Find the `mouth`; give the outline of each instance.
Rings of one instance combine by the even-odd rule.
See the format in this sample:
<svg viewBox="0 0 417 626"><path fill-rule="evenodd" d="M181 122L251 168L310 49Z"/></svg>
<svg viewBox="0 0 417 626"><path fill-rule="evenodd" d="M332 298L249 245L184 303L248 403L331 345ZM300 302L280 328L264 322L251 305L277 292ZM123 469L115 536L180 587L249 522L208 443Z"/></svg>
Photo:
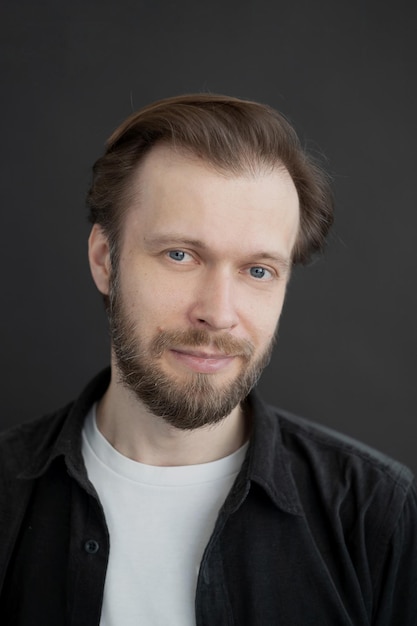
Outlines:
<svg viewBox="0 0 417 626"><path fill-rule="evenodd" d="M184 349L173 348L173 352L177 352L180 354L186 354L195 357L203 359L214 359L231 358L235 355L231 354L227 354L223 352L218 352L201 350L197 350L190 348L182 348Z"/></svg>
<svg viewBox="0 0 417 626"><path fill-rule="evenodd" d="M207 373L205 374L215 373L228 367L234 360L237 356L216 352L210 352L202 350L196 350L186 348L188 349L171 349L170 352L178 364L181 365L198 373Z"/></svg>

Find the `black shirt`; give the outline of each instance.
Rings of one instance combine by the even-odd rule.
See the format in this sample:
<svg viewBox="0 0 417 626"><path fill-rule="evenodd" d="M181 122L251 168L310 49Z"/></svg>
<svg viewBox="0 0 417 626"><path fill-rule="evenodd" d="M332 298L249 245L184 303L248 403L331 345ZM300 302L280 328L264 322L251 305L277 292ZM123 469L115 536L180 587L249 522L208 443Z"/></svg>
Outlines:
<svg viewBox="0 0 417 626"><path fill-rule="evenodd" d="M279 626L417 626L417 497L411 473L401 465L357 442L283 411L264 405L255 392L248 399L254 425L246 460L220 512L200 566L195 605L197 626ZM110 543L104 515L95 490L88 480L81 452L81 429L89 408L106 390L110 374L106 370L89 385L76 402L51 415L4 433L0 438L0 623L9 626L98 626Z"/></svg>

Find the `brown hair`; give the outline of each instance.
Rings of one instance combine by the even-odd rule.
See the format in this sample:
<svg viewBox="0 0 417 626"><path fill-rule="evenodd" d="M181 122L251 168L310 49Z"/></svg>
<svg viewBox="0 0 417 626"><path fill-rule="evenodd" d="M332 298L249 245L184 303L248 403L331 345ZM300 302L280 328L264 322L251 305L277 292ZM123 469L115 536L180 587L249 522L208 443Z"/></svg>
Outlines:
<svg viewBox="0 0 417 626"><path fill-rule="evenodd" d="M194 94L165 99L149 105L134 113L114 131L108 141L104 155L97 160L93 168L93 177L87 200L90 211L90 222L100 224L109 239L111 248L115 252L117 248L121 219L131 176L144 156L156 143L165 142L196 155L218 169L237 175L255 171L260 168L285 167L292 178L298 193L300 205L300 227L293 253L293 263L306 263L313 254L323 249L327 234L333 221L333 199L327 175L323 171L303 149L294 129L279 112L265 105L226 96L207 94Z"/></svg>

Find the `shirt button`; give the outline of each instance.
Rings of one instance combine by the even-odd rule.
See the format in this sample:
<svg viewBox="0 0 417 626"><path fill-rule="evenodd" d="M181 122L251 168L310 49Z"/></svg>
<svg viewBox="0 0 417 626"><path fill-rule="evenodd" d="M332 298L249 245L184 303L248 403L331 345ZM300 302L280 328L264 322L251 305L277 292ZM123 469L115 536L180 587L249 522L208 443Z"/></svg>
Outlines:
<svg viewBox="0 0 417 626"><path fill-rule="evenodd" d="M90 539L85 542L84 547L85 551L89 554L94 554L98 552L99 548L99 544L97 541Z"/></svg>

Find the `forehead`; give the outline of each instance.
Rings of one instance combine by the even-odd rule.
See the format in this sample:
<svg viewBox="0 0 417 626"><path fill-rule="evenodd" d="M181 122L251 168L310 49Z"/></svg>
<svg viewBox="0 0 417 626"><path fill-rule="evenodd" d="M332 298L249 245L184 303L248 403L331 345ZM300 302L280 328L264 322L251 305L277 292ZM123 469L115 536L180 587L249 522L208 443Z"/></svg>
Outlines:
<svg viewBox="0 0 417 626"><path fill-rule="evenodd" d="M201 159L186 152L164 145L157 145L149 152L132 178L127 200L125 222L127 233L132 227L143 235L154 232L176 232L206 241L209 246L222 242L226 245L244 245L252 241L254 246L282 240L287 248L293 246L298 229L299 213L298 195L292 179L284 167L256 169L240 175L218 170Z"/></svg>

